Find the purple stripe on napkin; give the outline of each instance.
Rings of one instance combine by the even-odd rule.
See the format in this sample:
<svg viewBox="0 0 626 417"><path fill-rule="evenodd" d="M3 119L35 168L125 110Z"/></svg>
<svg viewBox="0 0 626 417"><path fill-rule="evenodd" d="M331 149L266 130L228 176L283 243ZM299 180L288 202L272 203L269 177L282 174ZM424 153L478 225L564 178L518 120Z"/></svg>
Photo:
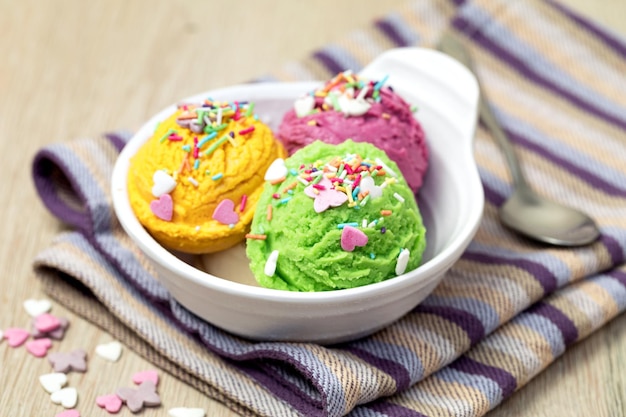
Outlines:
<svg viewBox="0 0 626 417"><path fill-rule="evenodd" d="M477 342L485 336L485 330L480 320L471 314L465 311L450 307L431 306L423 304L421 304L414 310L417 312L436 315L449 321L457 325L464 330L469 338L472 345Z"/></svg>
<svg viewBox="0 0 626 417"><path fill-rule="evenodd" d="M410 386L411 379L407 370L405 367L394 361L389 359L379 357L369 352L357 347L348 347L346 350L375 367L382 370L393 378L396 384L397 390L403 390Z"/></svg>
<svg viewBox="0 0 626 417"><path fill-rule="evenodd" d="M626 58L626 46L625 39L619 37L615 34L611 33L607 28L600 26L588 19L584 18L559 2L552 0L546 0L546 3L550 5L570 19L580 27L588 31L598 39L602 41L608 46L623 57Z"/></svg>
<svg viewBox="0 0 626 417"><path fill-rule="evenodd" d="M327 53L324 51L316 51L313 56L331 73L335 74L345 70L346 69Z"/></svg>
<svg viewBox="0 0 626 417"><path fill-rule="evenodd" d="M528 311L530 314L534 314L542 316L546 318L559 328L563 336L563 340L567 347L578 339L578 330L572 321L564 314L553 306L544 302L539 302L529 308Z"/></svg>
<svg viewBox="0 0 626 417"><path fill-rule="evenodd" d="M508 397L515 389L517 385L516 379L510 374L502 369L483 364L466 356L465 356L450 364L451 368L470 374L483 376L496 382L499 386L501 388L503 397Z"/></svg>
<svg viewBox="0 0 626 417"><path fill-rule="evenodd" d="M546 295L554 291L558 286L558 281L554 274L543 265L523 259L516 259L506 258L491 254L473 252L469 250L463 254L463 258L477 262L493 264L503 264L515 266L533 275L541 285Z"/></svg>
<svg viewBox="0 0 626 417"><path fill-rule="evenodd" d="M488 51L495 57L499 59L535 83L545 88L551 92L558 94L562 97L591 114L613 124L621 129L626 130L626 120L614 114L609 113L596 105L588 101L575 91L568 89L556 84L533 69L528 62L523 61L512 52L487 35L485 31L463 16L458 15L453 21L453 25L461 31L468 33L474 42Z"/></svg>
<svg viewBox="0 0 626 417"><path fill-rule="evenodd" d="M389 39L398 47L408 46L412 43L408 40L405 40L400 31L393 24L389 22L384 19L382 19L375 22L375 26Z"/></svg>

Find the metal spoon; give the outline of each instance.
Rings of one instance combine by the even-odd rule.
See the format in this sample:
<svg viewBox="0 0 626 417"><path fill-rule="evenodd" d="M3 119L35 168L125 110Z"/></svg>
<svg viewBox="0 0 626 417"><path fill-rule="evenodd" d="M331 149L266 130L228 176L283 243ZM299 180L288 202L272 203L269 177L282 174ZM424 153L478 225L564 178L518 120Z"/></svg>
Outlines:
<svg viewBox="0 0 626 417"><path fill-rule="evenodd" d="M540 196L530 188L521 169L510 140L499 124L481 89L479 105L479 115L481 120L490 130L498 142L506 158L513 181L515 191L505 203L499 208L499 215L502 223L512 229L530 238L553 245L562 246L577 246L591 243L599 237L599 231L594 221L588 215L569 207L557 203ZM445 33L439 43L439 49L462 63L477 76L474 66L469 53L462 44L449 33Z"/></svg>

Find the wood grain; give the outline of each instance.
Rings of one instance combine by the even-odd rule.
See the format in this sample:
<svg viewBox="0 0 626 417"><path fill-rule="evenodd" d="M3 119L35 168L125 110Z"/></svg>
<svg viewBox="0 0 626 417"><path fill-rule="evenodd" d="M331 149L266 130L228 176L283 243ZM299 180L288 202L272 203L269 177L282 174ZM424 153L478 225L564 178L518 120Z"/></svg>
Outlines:
<svg viewBox="0 0 626 417"><path fill-rule="evenodd" d="M78 0L22 1L0 0L0 104L1 212L0 234L4 239L0 253L0 329L30 324L21 302L29 298L44 298L32 273L31 261L63 227L40 204L30 178L30 163L35 152L45 144L95 135L112 128L137 129L144 120L167 104L197 92L252 79L288 61L305 57L309 52L368 22L405 0L382 1L317 1L315 8L306 8L301 1L283 0L220 2L193 0L180 1L114 0L84 1ZM491 416L626 416L626 355L626 317L622 316L588 339L574 347L528 385L492 412ZM37 381L38 376L51 371L48 361L34 358L23 349L11 349L4 341L0 345L0 414L15 416L53 416L63 409L52 403ZM112 392L121 385L129 384L132 373L151 368L150 364L126 349L119 362L113 363L94 357L86 374L69 374L69 385L79 388L79 406L83 416L108 415L95 405L95 397ZM208 417L235 417L230 410L170 376L162 374L161 389L163 407L144 411L144 416L165 416L169 408L180 406L206 408ZM53 313L69 318L72 324L64 340L55 346L59 351L81 347L92 353L96 345L112 340L109 335L55 304ZM626 1L566 0L566 4L625 34ZM119 416L132 415L126 409Z"/></svg>

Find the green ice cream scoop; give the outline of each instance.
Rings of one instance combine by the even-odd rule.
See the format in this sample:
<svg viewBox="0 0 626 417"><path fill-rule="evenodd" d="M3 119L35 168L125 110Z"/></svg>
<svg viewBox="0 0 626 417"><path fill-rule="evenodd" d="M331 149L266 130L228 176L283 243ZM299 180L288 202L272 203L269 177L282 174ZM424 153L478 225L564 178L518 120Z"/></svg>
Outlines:
<svg viewBox="0 0 626 417"><path fill-rule="evenodd" d="M331 145L317 141L299 150L285 161L285 168L277 161L267 174L264 190L258 203L247 243L247 255L250 260L250 268L262 287L295 291L321 291L351 288L382 281L414 269L419 265L426 245L424 225L414 197L396 164L381 150L370 144L348 140L338 145Z"/></svg>

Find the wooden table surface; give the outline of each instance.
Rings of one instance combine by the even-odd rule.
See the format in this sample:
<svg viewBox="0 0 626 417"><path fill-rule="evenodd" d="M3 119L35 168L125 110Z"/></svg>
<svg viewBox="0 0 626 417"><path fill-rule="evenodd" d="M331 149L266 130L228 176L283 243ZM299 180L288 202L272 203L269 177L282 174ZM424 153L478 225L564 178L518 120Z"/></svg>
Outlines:
<svg viewBox="0 0 626 417"><path fill-rule="evenodd" d="M210 1L84 0L0 0L0 152L1 234L4 240L0 253L0 330L12 326L27 326L29 319L22 306L23 300L45 298L32 271L31 261L63 227L40 204L30 178L30 163L35 152L45 144L96 135L112 128L136 129L153 113L185 96L216 87L245 81L274 69L283 62L300 59L318 47L364 25L405 0L317 1L314 9L306 8L301 1L285 0L222 2ZM626 316L621 316L586 340L572 348L543 373L489 415L493 416L626 416ZM64 409L52 403L37 381L39 375L50 372L49 364L28 354L23 348L13 350L5 341L0 343L0 416L54 416ZM79 390L79 408L83 416L109 415L95 405L95 397L115 390L136 371L152 368L150 364L126 349L118 363L112 364L102 360L92 360L87 374L70 374L70 384ZM144 416L165 416L169 408L180 406L205 408L209 417L236 416L233 412L172 377L161 374L162 407L144 410ZM55 304L52 312L71 320L71 329L56 348L62 352L81 347L93 353L96 345L112 340L109 335ZM626 2L622 0L563 0L566 4L626 35ZM120 417L132 415L126 408L119 413Z"/></svg>

